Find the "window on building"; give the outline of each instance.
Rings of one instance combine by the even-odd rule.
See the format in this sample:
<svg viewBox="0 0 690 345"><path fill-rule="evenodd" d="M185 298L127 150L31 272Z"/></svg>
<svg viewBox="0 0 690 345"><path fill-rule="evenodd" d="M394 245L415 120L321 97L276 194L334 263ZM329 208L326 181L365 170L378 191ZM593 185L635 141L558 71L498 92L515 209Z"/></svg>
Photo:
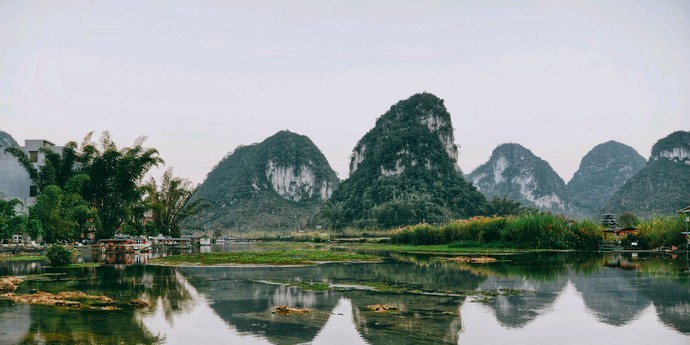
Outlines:
<svg viewBox="0 0 690 345"><path fill-rule="evenodd" d="M38 189L37 186L30 186L29 195L31 197L36 197L38 193Z"/></svg>
<svg viewBox="0 0 690 345"><path fill-rule="evenodd" d="M30 161L34 163L38 162L38 151L29 151L29 155Z"/></svg>

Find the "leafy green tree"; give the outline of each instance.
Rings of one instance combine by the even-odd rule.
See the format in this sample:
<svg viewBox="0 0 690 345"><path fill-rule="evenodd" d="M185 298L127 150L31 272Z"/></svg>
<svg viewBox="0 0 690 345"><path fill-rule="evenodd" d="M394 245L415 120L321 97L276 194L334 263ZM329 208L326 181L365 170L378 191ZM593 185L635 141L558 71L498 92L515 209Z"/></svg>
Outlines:
<svg viewBox="0 0 690 345"><path fill-rule="evenodd" d="M28 155L20 147L9 147L5 149L5 152L10 154L15 157L28 173L31 180L37 184L39 192L49 185L56 185L63 188L69 179L79 172L78 165L80 158L76 142L68 142L63 148L61 152L55 152L51 147L42 147L38 150L44 155L44 161L39 171L35 168Z"/></svg>
<svg viewBox="0 0 690 345"><path fill-rule="evenodd" d="M68 249L61 245L51 245L47 252L47 256L52 266L66 266L72 262L72 253Z"/></svg>
<svg viewBox="0 0 690 345"><path fill-rule="evenodd" d="M626 211L619 216L618 221L621 227L626 228L632 228L636 227L639 223L640 222L633 212L629 211Z"/></svg>
<svg viewBox="0 0 690 345"><path fill-rule="evenodd" d="M205 209L212 206L203 199L197 199L189 201L194 191L191 181L181 178L173 176L172 169L168 169L164 174L160 186L157 185L156 181L152 178L148 184L147 189L149 193L148 199L152 209L153 220L156 228L166 235L177 237L181 236L181 226L187 220L197 215Z"/></svg>
<svg viewBox="0 0 690 345"><path fill-rule="evenodd" d="M10 239L12 235L24 232L27 224L26 217L22 215L18 215L16 212L16 207L22 203L17 199L7 200L0 198L0 240L5 240Z"/></svg>
<svg viewBox="0 0 690 345"><path fill-rule="evenodd" d="M51 243L60 240L71 240L75 238L74 227L74 223L65 215L65 196L61 188L54 185L50 185L45 188L37 198L35 205L30 208L30 218L39 221L41 225L42 234L46 242Z"/></svg>
<svg viewBox="0 0 690 345"><path fill-rule="evenodd" d="M484 214L488 216L501 216L518 215L523 214L526 210L521 204L521 203L505 197L499 198L494 196L490 202L485 206Z"/></svg>
<svg viewBox="0 0 690 345"><path fill-rule="evenodd" d="M142 147L145 137L138 138L131 147L125 147L119 150L110 137L108 132L104 132L100 140L100 146L90 141L90 136L86 137L81 148L81 157L82 171L89 175L90 179L84 189L84 198L98 210L101 226L96 234L100 238L112 237L126 222L137 221L135 218L144 216L137 207L143 199L145 188L141 187L141 182L146 173L153 167L163 163L156 149Z"/></svg>
<svg viewBox="0 0 690 345"><path fill-rule="evenodd" d="M320 211L322 216L325 220L329 229L335 230L339 230L343 226L344 216L344 208L342 202L338 202L332 203L328 202L322 206Z"/></svg>

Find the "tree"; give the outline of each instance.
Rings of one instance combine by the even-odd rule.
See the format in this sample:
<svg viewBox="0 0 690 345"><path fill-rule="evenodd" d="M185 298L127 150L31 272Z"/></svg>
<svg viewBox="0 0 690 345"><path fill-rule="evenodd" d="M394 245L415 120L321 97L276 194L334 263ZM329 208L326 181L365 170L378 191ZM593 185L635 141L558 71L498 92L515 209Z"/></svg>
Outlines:
<svg viewBox="0 0 690 345"><path fill-rule="evenodd" d="M342 202L338 202L332 203L328 202L321 207L321 213L322 217L326 220L328 228L334 230L338 230L342 227L344 218L344 208Z"/></svg>
<svg viewBox="0 0 690 345"><path fill-rule="evenodd" d="M63 188L68 180L73 176L78 173L77 165L80 159L77 149L77 144L74 142L68 142L63 148L61 152L55 152L51 147L42 147L38 150L45 156L43 164L38 171L25 151L18 147L8 147L4 151L14 156L29 175L30 178L38 187L39 192L49 185L56 185Z"/></svg>
<svg viewBox="0 0 690 345"><path fill-rule="evenodd" d="M212 206L203 199L190 200L194 190L191 181L173 176L172 169L168 169L163 175L160 188L152 177L147 186L147 190L149 194L148 200L152 209L153 220L156 228L166 235L177 237L181 236L181 225L187 220L197 215L205 209Z"/></svg>
<svg viewBox="0 0 690 345"><path fill-rule="evenodd" d="M501 198L494 196L490 202L485 206L484 214L488 216L500 216L519 215L525 212L526 210L521 204L521 203L505 197L501 197Z"/></svg>
<svg viewBox="0 0 690 345"><path fill-rule="evenodd" d="M633 212L629 211L626 211L620 215L618 219L618 223L624 228L632 228L636 227L639 223L639 219L635 216Z"/></svg>
<svg viewBox="0 0 690 345"><path fill-rule="evenodd" d="M7 200L0 198L0 240L6 240L11 238L15 234L25 231L27 222L24 215L17 215L16 211L16 207L22 203L17 199Z"/></svg>
<svg viewBox="0 0 690 345"><path fill-rule="evenodd" d="M65 211L66 206L64 193L60 187L53 185L46 187L38 197L35 205L31 207L29 215L31 219L37 219L42 225L41 229L44 240L50 243L60 240L71 240L75 238L74 229L74 223L66 216Z"/></svg>
<svg viewBox="0 0 690 345"><path fill-rule="evenodd" d="M65 266L69 265L72 261L72 253L68 249L61 245L52 245L47 252L47 257L51 263L52 266Z"/></svg>
<svg viewBox="0 0 690 345"><path fill-rule="evenodd" d="M117 230L128 222L135 222L144 214L137 214L137 206L143 199L145 189L141 185L141 181L147 172L153 167L163 163L156 149L143 147L144 137L137 138L132 147L119 149L110 137L108 132L104 132L100 140L100 151L97 144L90 141L90 134L85 138L81 148L81 157L82 171L89 175L90 181L86 184L84 194L85 199L98 210L101 226L96 234L100 238L106 238L113 237Z"/></svg>

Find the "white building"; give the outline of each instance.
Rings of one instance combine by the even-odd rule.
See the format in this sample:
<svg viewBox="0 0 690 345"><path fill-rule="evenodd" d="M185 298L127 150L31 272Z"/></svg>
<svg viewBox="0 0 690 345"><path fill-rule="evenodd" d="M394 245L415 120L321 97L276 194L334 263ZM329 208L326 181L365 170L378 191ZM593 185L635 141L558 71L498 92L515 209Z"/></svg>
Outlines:
<svg viewBox="0 0 690 345"><path fill-rule="evenodd" d="M26 211L26 207L33 205L35 203L38 192L38 187L30 178L26 170L13 155L4 152L6 147L0 143L0 198L9 199L18 199L23 203L24 207L23 211ZM37 169L44 164L45 156L40 150L44 146L56 152L61 151L62 147L56 147L53 143L46 140L38 139L40 140L25 140L25 145L19 147L27 154L35 169Z"/></svg>

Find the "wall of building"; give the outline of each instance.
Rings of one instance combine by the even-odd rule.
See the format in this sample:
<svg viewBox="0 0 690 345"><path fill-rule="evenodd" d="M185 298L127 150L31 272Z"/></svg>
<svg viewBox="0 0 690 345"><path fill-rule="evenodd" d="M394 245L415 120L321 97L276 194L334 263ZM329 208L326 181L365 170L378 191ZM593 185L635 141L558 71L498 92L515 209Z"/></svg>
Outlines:
<svg viewBox="0 0 690 345"><path fill-rule="evenodd" d="M25 208L34 204L37 198L31 192L33 187L36 193L36 187L34 182L30 179L29 175L24 168L12 154L4 153L5 147L0 147L0 197L7 199L19 199L23 204ZM25 145L18 147L30 156L34 158L34 168L39 169L44 163L45 159L45 155L39 151L43 147L48 147L57 152L61 151L62 147L55 147L54 144L46 140L26 140Z"/></svg>

